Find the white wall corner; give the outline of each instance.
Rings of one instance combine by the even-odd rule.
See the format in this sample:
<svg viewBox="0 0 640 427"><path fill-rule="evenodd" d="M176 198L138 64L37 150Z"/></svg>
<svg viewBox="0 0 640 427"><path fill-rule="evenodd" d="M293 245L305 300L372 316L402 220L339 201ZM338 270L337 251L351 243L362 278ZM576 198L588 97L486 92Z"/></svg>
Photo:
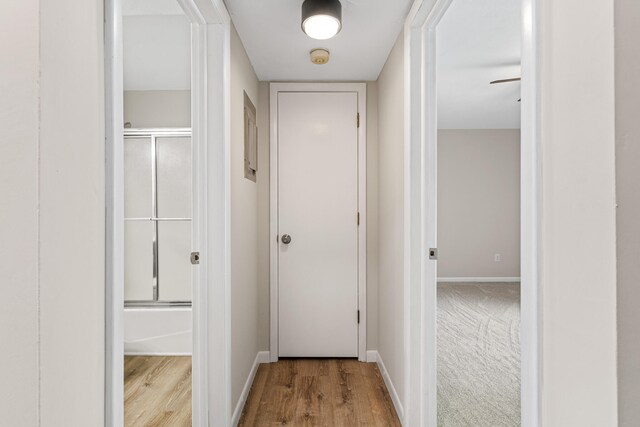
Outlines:
<svg viewBox="0 0 640 427"><path fill-rule="evenodd" d="M404 412L403 407L397 392L392 382L388 372L380 355L377 351L367 351L367 358L369 361L370 354L368 353L372 353L371 357L375 358L375 359L393 403L397 413L398 417L404 426Z"/></svg>
<svg viewBox="0 0 640 427"><path fill-rule="evenodd" d="M259 364L268 363L270 362L270 355L269 351L259 351L257 354L242 391L232 416L232 426L236 427L240 420L241 415L250 392Z"/></svg>
<svg viewBox="0 0 640 427"><path fill-rule="evenodd" d="M367 350L366 353L366 362L369 363L376 363L378 360L378 351L376 350Z"/></svg>

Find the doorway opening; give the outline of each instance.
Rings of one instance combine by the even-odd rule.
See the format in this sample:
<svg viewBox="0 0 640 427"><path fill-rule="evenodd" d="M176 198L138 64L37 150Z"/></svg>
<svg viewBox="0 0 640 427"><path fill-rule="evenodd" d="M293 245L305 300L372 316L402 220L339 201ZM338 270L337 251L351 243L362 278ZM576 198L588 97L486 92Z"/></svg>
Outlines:
<svg viewBox="0 0 640 427"><path fill-rule="evenodd" d="M106 155L107 161L106 192L106 284L106 310L105 411L106 425L116 427L148 420L167 420L174 425L228 425L231 418L229 399L229 308L226 303L229 292L228 267L229 239L224 237L228 229L229 149L228 67L229 63L229 17L222 1L214 0L206 5L190 0L143 1L107 0L105 4ZM156 375L151 385L140 388L138 381L145 371ZM133 402L143 402L149 398L156 402L141 409L124 408ZM208 342L215 339L216 345L210 348Z"/></svg>
<svg viewBox="0 0 640 427"><path fill-rule="evenodd" d="M509 385L500 390L515 389L510 395L510 405L515 423L525 426L538 425L539 400L538 377L539 370L537 274L538 270L537 247L538 188L536 60L535 38L537 26L534 0L521 0L510 21L499 23L495 30L518 26L514 39L520 50L519 56L498 63L494 60L470 66L482 51L481 46L457 64L481 74L493 69L501 72L494 77L461 82L455 87L441 88L440 80L447 77L460 78L466 71L450 70L450 76L443 76L441 66L451 60L452 52L442 51L440 27L447 19L447 15L457 0L436 0L432 7L422 10L419 3L412 11L405 31L409 36L405 51L408 55L409 89L407 97L411 125L407 132L409 173L409 221L408 250L411 254L407 274L406 287L410 302L417 299L419 303L409 304L409 350L406 374L410 396L421 394L423 398L410 398L410 404L421 409L408 415L416 421L435 426L446 409L439 400L440 367L438 363L440 322L454 319L443 319L439 309L438 279L450 282L440 286L457 291L461 290L460 281L471 278L476 282L484 278L485 283L473 285L483 295L487 280L500 283L492 286L507 292L512 317L505 322L514 326L519 319L519 327L502 328L503 332L508 331L507 339L500 339L520 366L511 366ZM473 91L469 92L469 83L483 90L497 89L499 94L509 95L514 112L493 115L498 121L510 117L520 118L519 153L515 152L518 130L500 130L506 140L511 131L511 168L517 161L518 173L511 180L511 194L518 187L519 216L510 215L510 221L519 220L519 225L509 233L512 242L519 238L515 249L508 249L514 269L510 272L462 274L448 273L441 261L459 242L439 248L438 239L452 238L455 234L441 229L443 219L438 216L440 198L459 202L454 192L438 194L445 182L460 184L460 170L452 176L442 176L438 169L442 156L455 157L454 142L439 153L447 139L456 139L450 130L442 130L441 99L457 95L463 102L458 102L459 114L454 119L471 117L474 110L464 111L472 103ZM491 249L484 259L493 267L506 267L504 250ZM492 15L486 6L472 20L490 20ZM454 35L454 46L464 46L465 30ZM471 235L455 232L463 239L467 251ZM453 204L457 215L470 208ZM491 186L505 193L501 186L505 181L498 180ZM497 125L487 120L483 130L495 129ZM467 180L466 193L479 182ZM494 41L499 43L502 31L494 31ZM505 230L498 227L489 235L495 237ZM473 37L471 43L481 42L483 37ZM482 161L479 157L473 166L477 168ZM459 0L457 4L463 6L469 2ZM483 108L480 113L490 112L491 108ZM517 267L520 281L518 298ZM469 161L463 156L456 163ZM504 156L509 150L501 150L500 155ZM468 22L471 28L479 22ZM471 217L471 223L479 218Z"/></svg>
<svg viewBox="0 0 640 427"><path fill-rule="evenodd" d="M488 4L466 0L453 0L436 28L437 106L437 301L437 425L520 425L520 102L521 14L519 1L496 1Z"/></svg>
<svg viewBox="0 0 640 427"><path fill-rule="evenodd" d="M198 203L193 194L191 91L191 24L177 0L154 6L128 0L123 0L123 106L124 282L124 401L124 425L145 425L159 422L187 426L192 424L192 384L193 322L192 317L193 283L191 258L193 206Z"/></svg>

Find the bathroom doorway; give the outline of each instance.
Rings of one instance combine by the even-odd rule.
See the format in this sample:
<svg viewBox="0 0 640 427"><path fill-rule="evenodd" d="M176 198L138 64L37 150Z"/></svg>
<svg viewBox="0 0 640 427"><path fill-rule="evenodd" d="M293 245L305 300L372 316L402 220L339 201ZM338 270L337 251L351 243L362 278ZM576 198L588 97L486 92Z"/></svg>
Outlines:
<svg viewBox="0 0 640 427"><path fill-rule="evenodd" d="M191 23L176 0L151 3L123 0L123 94L124 278L124 426L154 425L160 422L178 426L192 426L192 373L193 331L192 308L193 297L192 256L193 185L191 109Z"/></svg>

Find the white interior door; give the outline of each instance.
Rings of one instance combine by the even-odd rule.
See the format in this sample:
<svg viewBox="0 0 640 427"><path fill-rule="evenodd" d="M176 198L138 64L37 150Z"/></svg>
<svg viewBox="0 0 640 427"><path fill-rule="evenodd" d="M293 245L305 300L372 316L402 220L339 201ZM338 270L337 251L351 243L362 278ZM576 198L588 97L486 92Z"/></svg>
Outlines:
<svg viewBox="0 0 640 427"><path fill-rule="evenodd" d="M278 97L278 283L278 299L279 357L358 357L358 352L358 132L356 118L358 110L358 97L356 92L279 92Z"/></svg>

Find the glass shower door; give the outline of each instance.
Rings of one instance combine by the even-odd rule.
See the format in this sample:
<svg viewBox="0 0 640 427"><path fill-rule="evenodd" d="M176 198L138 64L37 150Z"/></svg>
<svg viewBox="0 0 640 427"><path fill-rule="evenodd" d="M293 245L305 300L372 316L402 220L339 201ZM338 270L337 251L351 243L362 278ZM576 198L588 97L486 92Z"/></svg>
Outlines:
<svg viewBox="0 0 640 427"><path fill-rule="evenodd" d="M156 138L157 165L157 216L158 238L158 260L160 285L159 290L159 301L191 301L191 265L190 261L191 241L192 172L191 165L191 137L172 137L168 136Z"/></svg>
<svg viewBox="0 0 640 427"><path fill-rule="evenodd" d="M125 302L127 306L144 305L191 305L192 287L190 258L191 244L191 207L192 199L191 139L189 130L126 130L124 154L125 160L124 182L125 190Z"/></svg>
<svg viewBox="0 0 640 427"><path fill-rule="evenodd" d="M125 138L124 150L125 222L124 236L125 244L125 280L124 295L125 301L153 301L153 296L155 261L155 226L151 219L153 215L152 143L151 136L130 136Z"/></svg>

